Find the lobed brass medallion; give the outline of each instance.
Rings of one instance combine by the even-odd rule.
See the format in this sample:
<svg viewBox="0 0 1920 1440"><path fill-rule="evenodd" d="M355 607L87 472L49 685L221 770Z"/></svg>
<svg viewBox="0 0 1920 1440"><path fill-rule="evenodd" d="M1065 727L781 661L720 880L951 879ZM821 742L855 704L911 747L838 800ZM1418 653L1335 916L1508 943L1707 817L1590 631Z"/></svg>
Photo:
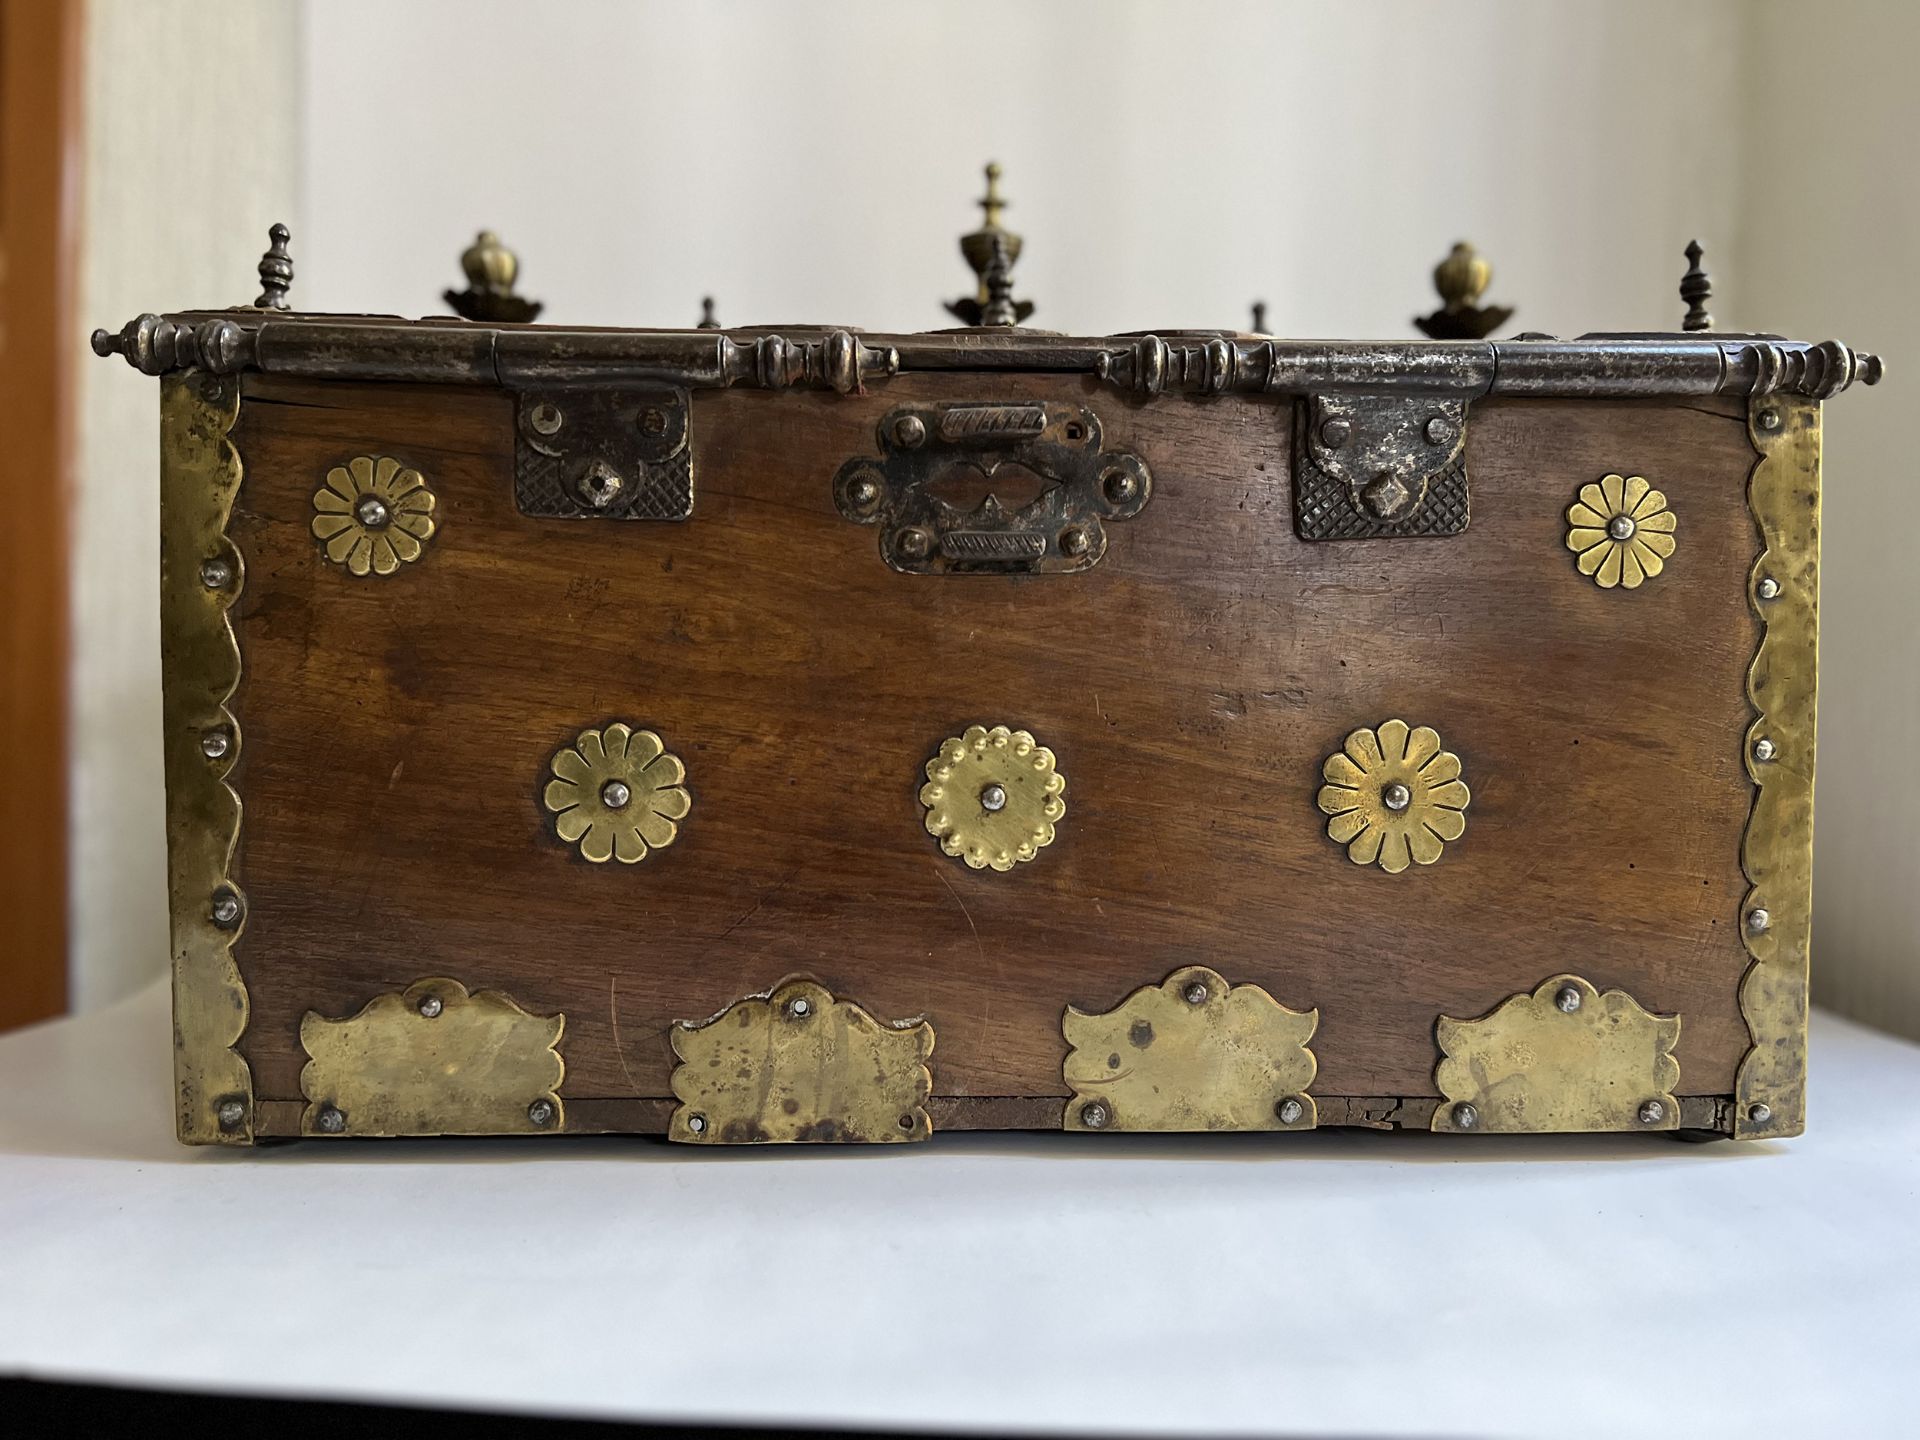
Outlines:
<svg viewBox="0 0 1920 1440"><path fill-rule="evenodd" d="M851 1001L839 1000L815 981L794 977L762 995L739 999L705 1022L676 1021L670 1036L677 1063L670 1081L679 1103L670 1120L668 1138L681 1142L719 1144L818 1142L881 1143L925 1140L933 1131L926 1105L933 1086L928 1061L936 1042L933 1027L925 1018L885 1023Z"/></svg>
<svg viewBox="0 0 1920 1440"><path fill-rule="evenodd" d="M419 559L437 527L433 514L437 499L418 471L391 457L360 456L329 470L325 484L313 497L312 533L322 544L324 557L356 576L388 575Z"/></svg>
<svg viewBox="0 0 1920 1440"><path fill-rule="evenodd" d="M1442 1054L1435 1081L1444 1099L1430 1122L1433 1131L1511 1133L1671 1130L1679 1127L1679 1065L1672 1053L1680 1035L1681 1017L1653 1015L1622 989L1601 991L1580 976L1565 973L1548 979L1529 994L1516 994L1479 1019L1438 1018L1435 1031Z"/></svg>
<svg viewBox="0 0 1920 1440"><path fill-rule="evenodd" d="M925 767L927 781L919 792L928 832L938 839L945 854L962 858L969 867L1003 872L1032 859L1055 839L1056 825L1064 815L1065 778L1057 770L1054 754L1025 730L972 725L960 736L946 740Z"/></svg>
<svg viewBox="0 0 1920 1440"><path fill-rule="evenodd" d="M403 992L380 995L350 1018L332 1019L308 1010L299 1028L302 1046L309 1058L300 1075L307 1104L300 1123L303 1135L405 1135L555 1133L565 1128L564 1108L558 1092L566 1069L558 1051L565 1015L534 1016L498 990L471 993L457 980L437 977L420 980Z"/></svg>
<svg viewBox="0 0 1920 1440"><path fill-rule="evenodd" d="M1442 856L1445 843L1459 840L1466 830L1464 814L1472 795L1462 780L1459 757L1442 749L1440 736L1430 727L1409 728L1403 720L1390 719L1375 729L1357 729L1347 736L1343 750L1327 758L1323 766L1324 785L1317 794L1318 808L1329 817L1326 828L1330 839L1346 846L1349 858L1358 865L1375 864L1388 873L1404 871L1411 862L1430 866Z"/></svg>
<svg viewBox="0 0 1920 1440"><path fill-rule="evenodd" d="M678 757L665 751L661 738L651 731L616 722L601 729L584 729L572 744L556 752L550 763L552 778L543 789L543 805L554 817L555 832L562 841L577 846L583 859L599 864L614 858L625 864L638 863L652 851L665 848L678 837L678 822L690 813L691 796L683 784L686 769Z"/></svg>
<svg viewBox="0 0 1920 1440"><path fill-rule="evenodd" d="M1642 477L1607 474L1600 482L1583 485L1575 502L1567 509L1565 546L1577 555L1577 568L1603 588L1634 589L1662 572L1665 561L1675 553L1677 519L1663 494Z"/></svg>
<svg viewBox="0 0 1920 1440"><path fill-rule="evenodd" d="M1062 1075L1072 1092L1063 1116L1064 1129L1088 1131L1256 1131L1312 1129L1318 1121L1314 1099L1307 1093L1318 1067L1308 1043L1317 1026L1318 1011L1298 1012L1285 1007L1257 985L1231 985L1216 971L1198 966L1177 970L1160 984L1140 988L1110 1012L1088 1013L1068 1005L1061 1024L1069 1048Z"/></svg>

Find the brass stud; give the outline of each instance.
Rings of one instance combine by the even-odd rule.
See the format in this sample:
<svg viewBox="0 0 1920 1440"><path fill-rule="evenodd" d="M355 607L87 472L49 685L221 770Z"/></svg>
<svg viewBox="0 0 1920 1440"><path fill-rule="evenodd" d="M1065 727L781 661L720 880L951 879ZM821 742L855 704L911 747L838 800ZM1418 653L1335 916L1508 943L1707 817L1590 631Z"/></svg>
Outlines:
<svg viewBox="0 0 1920 1440"><path fill-rule="evenodd" d="M708 1123L705 1116L701 1114L693 1114L687 1118L687 1127L690 1132L696 1135L704 1134L708 1127Z"/></svg>
<svg viewBox="0 0 1920 1440"><path fill-rule="evenodd" d="M1451 1115L1454 1126L1462 1130L1471 1130L1477 1126L1479 1118L1477 1108L1469 1102L1459 1102L1452 1107Z"/></svg>
<svg viewBox="0 0 1920 1440"><path fill-rule="evenodd" d="M803 997L796 997L789 1002L787 1009L788 1018L797 1019L806 1019L812 1013L810 1001Z"/></svg>
<svg viewBox="0 0 1920 1440"><path fill-rule="evenodd" d="M1579 1011L1583 1003L1583 995L1577 986L1567 985L1558 990L1555 999L1556 1007L1563 1013L1572 1014Z"/></svg>
<svg viewBox="0 0 1920 1440"><path fill-rule="evenodd" d="M1749 931L1756 933L1764 932L1770 927L1771 919L1769 911L1763 907L1755 907L1747 913L1746 924Z"/></svg>
<svg viewBox="0 0 1920 1440"><path fill-rule="evenodd" d="M345 1114L332 1104L324 1104L318 1112L315 1121L316 1126L321 1132L329 1134L338 1134L345 1131L347 1123Z"/></svg>
<svg viewBox="0 0 1920 1440"><path fill-rule="evenodd" d="M1777 408L1769 407L1762 410L1757 417L1759 428L1770 433L1779 430L1783 424L1781 412Z"/></svg>
<svg viewBox="0 0 1920 1440"><path fill-rule="evenodd" d="M1755 760L1763 763L1773 761L1777 754L1776 745L1768 738L1763 736L1755 740L1752 750Z"/></svg>
<svg viewBox="0 0 1920 1440"><path fill-rule="evenodd" d="M209 590L218 590L226 588L232 582L233 574L230 564L223 559L216 558L205 561L200 568L200 577L202 585Z"/></svg>
<svg viewBox="0 0 1920 1440"><path fill-rule="evenodd" d="M219 1103L216 1110L216 1119L221 1130L230 1132L239 1129L246 1118L246 1104L238 1098L227 1098Z"/></svg>
<svg viewBox="0 0 1920 1440"><path fill-rule="evenodd" d="M1096 1100L1085 1103L1079 1112L1080 1122L1084 1128L1094 1130L1104 1129L1110 1124L1112 1117L1111 1110L1105 1102Z"/></svg>
<svg viewBox="0 0 1920 1440"><path fill-rule="evenodd" d="M538 1128L545 1128L552 1124L556 1113L554 1103L545 1098L540 1098L530 1104L527 1111L529 1122Z"/></svg>
<svg viewBox="0 0 1920 1440"><path fill-rule="evenodd" d="M1299 1099L1290 1097L1280 1102L1276 1109L1277 1116L1283 1124L1290 1125L1297 1123L1304 1114L1304 1107Z"/></svg>
<svg viewBox="0 0 1920 1440"><path fill-rule="evenodd" d="M1756 592L1759 598L1764 601L1770 601L1778 597L1782 588L1778 581L1769 575L1759 580L1756 587Z"/></svg>
<svg viewBox="0 0 1920 1440"><path fill-rule="evenodd" d="M238 925L242 912L242 907L238 895L230 889L223 889L215 892L210 907L210 916L215 925L224 930L230 930Z"/></svg>
<svg viewBox="0 0 1920 1440"><path fill-rule="evenodd" d="M1756 1125L1764 1125L1770 1122L1773 1117L1770 1106L1762 1102L1755 1102L1748 1107L1746 1114L1749 1122Z"/></svg>
<svg viewBox="0 0 1920 1440"><path fill-rule="evenodd" d="M1666 1113L1664 1104L1660 1100L1650 1099L1640 1105L1636 1113L1638 1121L1644 1125L1657 1125L1663 1121Z"/></svg>
<svg viewBox="0 0 1920 1440"><path fill-rule="evenodd" d="M436 994L427 994L420 999L417 1005L417 1011L422 1017L430 1020L436 1018L443 1012L444 1006L442 999Z"/></svg>
<svg viewBox="0 0 1920 1440"><path fill-rule="evenodd" d="M200 747L204 756L211 760L217 760L226 756L231 748L231 736L225 728L215 728L204 732L200 742Z"/></svg>
<svg viewBox="0 0 1920 1440"><path fill-rule="evenodd" d="M911 449L919 447L926 438L926 425L917 415L908 414L899 418L893 426L893 436L896 443L903 448Z"/></svg>
<svg viewBox="0 0 1920 1440"><path fill-rule="evenodd" d="M1197 1006L1205 1004L1209 998L1210 993L1207 985L1198 980L1186 986L1183 993L1184 999L1191 1005Z"/></svg>

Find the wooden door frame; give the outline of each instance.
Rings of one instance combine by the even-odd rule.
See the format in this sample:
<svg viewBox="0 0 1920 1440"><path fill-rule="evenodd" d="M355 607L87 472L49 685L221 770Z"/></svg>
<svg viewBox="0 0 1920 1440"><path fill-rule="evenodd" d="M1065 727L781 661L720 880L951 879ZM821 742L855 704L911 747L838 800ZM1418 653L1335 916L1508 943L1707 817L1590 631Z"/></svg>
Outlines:
<svg viewBox="0 0 1920 1440"><path fill-rule="evenodd" d="M63 1012L68 1004L68 926L70 597L76 362L75 298L79 261L82 0L0 0L0 394L9 409L0 461L0 692L0 1030Z"/></svg>

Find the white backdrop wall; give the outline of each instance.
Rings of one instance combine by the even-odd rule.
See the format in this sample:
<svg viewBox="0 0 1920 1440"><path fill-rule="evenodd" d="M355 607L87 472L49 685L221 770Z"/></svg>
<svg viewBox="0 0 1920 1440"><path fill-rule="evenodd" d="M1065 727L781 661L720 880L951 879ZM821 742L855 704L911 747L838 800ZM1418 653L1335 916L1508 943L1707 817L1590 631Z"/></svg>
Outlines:
<svg viewBox="0 0 1920 1440"><path fill-rule="evenodd" d="M144 190L127 215L183 257L176 275L149 274L101 322L243 291L266 223L291 213L302 308L434 314L476 229L496 228L523 257L523 287L555 322L690 325L710 292L728 324L829 321L892 330L951 324L938 304L971 286L954 240L977 222L981 163L1003 162L1011 226L1027 236L1017 290L1040 303L1034 324L1075 332L1242 325L1255 297L1283 334L1398 336L1432 303L1429 271L1455 239L1471 238L1497 267L1491 300L1517 305L1519 326L1560 333L1673 327L1685 240L1707 240L1720 324L1888 343L1897 309L1875 308L1875 280L1906 273L1899 232L1860 254L1801 202L1812 177L1824 205L1872 216L1882 209L1879 178L1843 163L1862 113L1853 99L1810 117L1791 104L1809 32L1833 26L1811 49L1840 94L1869 67L1884 175L1906 175L1916 106L1897 59L1920 34L1903 6L1706 3L1197 3L977 0L966 3L534 3L530 0L285 0L273 7L199 10L226 44L261 47L245 83L276 93L193 123L242 154L285 162L259 184L205 177L184 219ZM84 602L79 797L110 783L137 798L138 827L83 802L76 839L77 991L84 1004L122 991L165 963L158 873L158 743L111 754L125 716L137 741L158 718L151 614L152 433L124 420L89 447L88 480L135 496L125 514L83 520L84 585L113 582ZM1838 780L1823 770L1821 970L1830 975L1874 961L1905 980L1827 993L1906 999L1920 1033L1914 889L1886 872L1920 842L1920 825L1890 785ZM1829 626L1862 619L1879 584L1852 565L1893 545L1846 496L1859 468L1896 484L1895 403L1885 396L1840 402L1829 548ZM1882 669L1867 641L1829 640L1825 735L1914 741L1911 634L1902 717L1871 724ZM140 183L174 194L183 163L154 132ZM1845 805L1906 846L1848 845ZM1883 918L1833 926L1833 892ZM138 41L96 47L96 64L132 67ZM111 107L133 68L94 85ZM129 0L96 0L98 10L124 24ZM95 219L114 224L117 187Z"/></svg>

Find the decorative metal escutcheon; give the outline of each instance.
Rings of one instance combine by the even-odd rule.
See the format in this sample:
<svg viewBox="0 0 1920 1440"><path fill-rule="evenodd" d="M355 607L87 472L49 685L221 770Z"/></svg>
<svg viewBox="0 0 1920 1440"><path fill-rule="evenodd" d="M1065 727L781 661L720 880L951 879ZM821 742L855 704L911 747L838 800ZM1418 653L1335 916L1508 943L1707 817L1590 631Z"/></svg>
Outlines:
<svg viewBox="0 0 1920 1440"><path fill-rule="evenodd" d="M515 448L515 496L521 514L541 518L594 518L674 521L687 519L693 507L693 470L688 435L688 391L672 387L555 387L518 392Z"/></svg>
<svg viewBox="0 0 1920 1440"><path fill-rule="evenodd" d="M1460 396L1343 393L1311 396L1296 413L1295 527L1303 540L1333 540L1454 535L1467 529L1471 512L1464 449L1468 402Z"/></svg>
<svg viewBox="0 0 1920 1440"><path fill-rule="evenodd" d="M1089 407L1069 405L954 403L899 407L883 417L878 428L880 457L849 459L834 480L835 505L848 520L878 527L881 556L896 571L914 574L981 573L1073 573L1097 565L1107 550L1106 522L1133 518L1150 499L1152 480L1147 464L1128 451L1103 451L1100 419Z"/></svg>

